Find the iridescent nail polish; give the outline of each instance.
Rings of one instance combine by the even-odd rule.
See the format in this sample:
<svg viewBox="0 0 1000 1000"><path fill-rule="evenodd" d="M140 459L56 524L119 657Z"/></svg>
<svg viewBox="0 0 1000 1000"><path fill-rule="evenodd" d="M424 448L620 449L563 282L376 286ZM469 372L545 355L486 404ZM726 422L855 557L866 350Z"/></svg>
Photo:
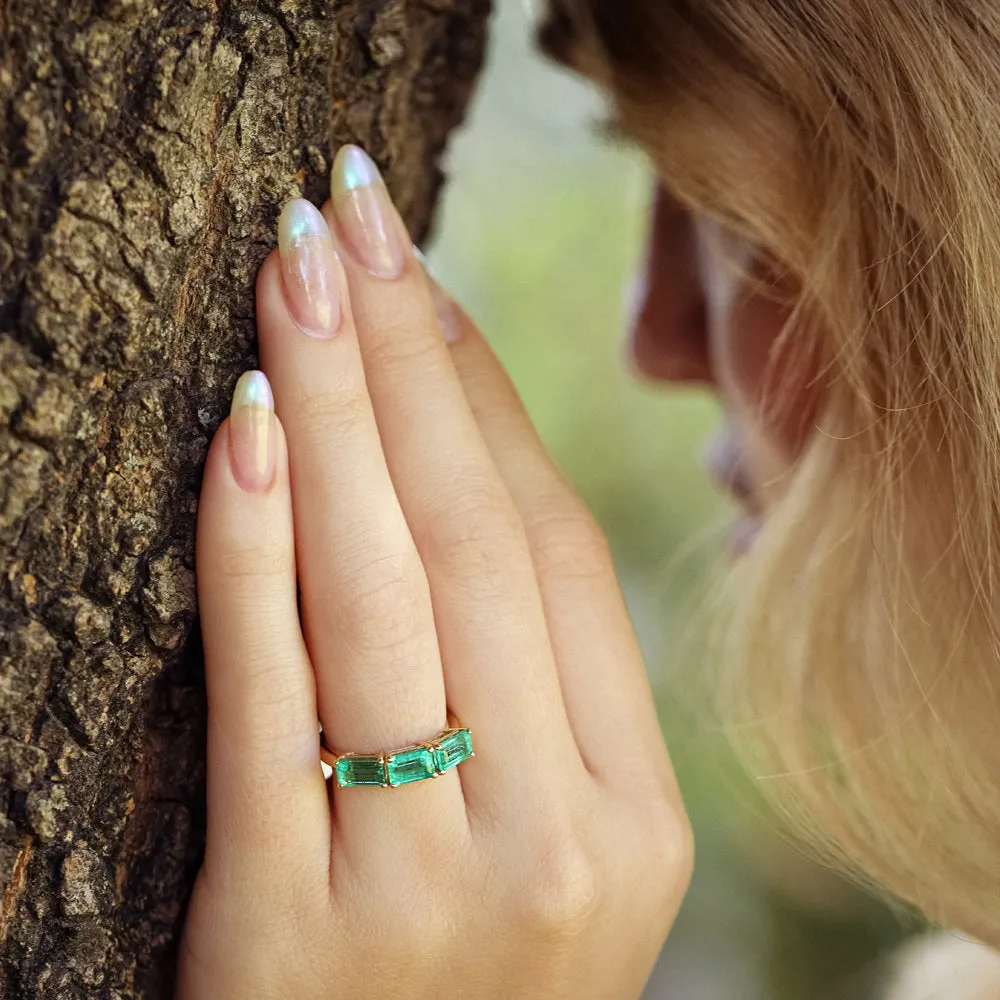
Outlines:
<svg viewBox="0 0 1000 1000"><path fill-rule="evenodd" d="M232 401L229 429L230 460L234 477L244 492L257 493L266 491L273 481L276 461L274 402L272 391L266 376L260 370L243 373L236 386Z"/></svg>
<svg viewBox="0 0 1000 1000"><path fill-rule="evenodd" d="M404 240L404 228L374 161L360 147L349 145L341 148L336 158L331 177L332 199L342 236L355 259L373 275L386 279L398 278L404 270L408 240Z"/></svg>
<svg viewBox="0 0 1000 1000"><path fill-rule="evenodd" d="M332 337L341 324L341 275L330 231L321 213L308 201L297 199L286 204L279 221L278 232L283 279L289 311L299 326L309 335L325 338Z"/></svg>

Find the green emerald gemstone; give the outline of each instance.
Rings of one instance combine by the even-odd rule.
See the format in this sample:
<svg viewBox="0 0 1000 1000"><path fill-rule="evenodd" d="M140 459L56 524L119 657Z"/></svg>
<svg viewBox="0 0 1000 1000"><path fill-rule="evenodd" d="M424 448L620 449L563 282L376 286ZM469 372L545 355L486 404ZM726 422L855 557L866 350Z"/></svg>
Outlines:
<svg viewBox="0 0 1000 1000"><path fill-rule="evenodd" d="M459 729L450 731L437 740L434 755L435 763L438 773L443 773L463 762L472 756L472 743L470 730L464 729Z"/></svg>
<svg viewBox="0 0 1000 1000"><path fill-rule="evenodd" d="M391 786L397 786L419 781L434 777L436 773L435 768L434 753L428 747L420 746L415 746L393 751L391 757L387 758L387 768Z"/></svg>
<svg viewBox="0 0 1000 1000"><path fill-rule="evenodd" d="M379 756L349 756L339 758L336 764L336 775L338 786L345 787L371 785L386 786L386 781L384 768Z"/></svg>

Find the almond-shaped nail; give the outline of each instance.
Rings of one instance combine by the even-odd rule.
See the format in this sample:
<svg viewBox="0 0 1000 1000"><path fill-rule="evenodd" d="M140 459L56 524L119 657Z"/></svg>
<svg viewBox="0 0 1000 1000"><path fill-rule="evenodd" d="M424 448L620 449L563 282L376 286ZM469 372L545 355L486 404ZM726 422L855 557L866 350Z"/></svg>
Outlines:
<svg viewBox="0 0 1000 1000"><path fill-rule="evenodd" d="M340 325L342 312L340 271L331 234L322 214L308 200L296 199L286 205L280 217L278 231L283 281L289 310L298 325L309 335L322 338L333 337Z"/></svg>
<svg viewBox="0 0 1000 1000"><path fill-rule="evenodd" d="M231 407L229 431L230 458L234 477L244 491L250 493L264 493L273 482L276 459L276 440L273 393L266 377L261 371L250 371L242 375L235 388Z"/></svg>
<svg viewBox="0 0 1000 1000"><path fill-rule="evenodd" d="M462 333L461 321L456 304L452 298L432 276L429 276L430 289L443 337L448 344L455 344L461 339Z"/></svg>
<svg viewBox="0 0 1000 1000"><path fill-rule="evenodd" d="M360 147L349 145L341 148L336 157L331 177L331 195L340 230L351 253L360 264L375 276L390 280L399 277L405 268L406 256L406 243L403 238L403 227L380 173L374 161Z"/></svg>

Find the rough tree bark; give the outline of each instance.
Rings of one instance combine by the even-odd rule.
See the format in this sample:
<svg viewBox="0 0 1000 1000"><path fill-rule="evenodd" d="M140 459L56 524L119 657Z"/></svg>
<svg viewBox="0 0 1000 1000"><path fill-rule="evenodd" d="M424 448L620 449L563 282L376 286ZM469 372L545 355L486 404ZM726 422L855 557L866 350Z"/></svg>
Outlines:
<svg viewBox="0 0 1000 1000"><path fill-rule="evenodd" d="M359 140L379 159L416 238L425 234L441 178L437 165L448 134L463 115L481 59L489 0L0 0L0 957L0 997L168 997L171 957L203 842L203 698L193 582L193 534L202 458L239 372L254 364L253 279L272 245L279 204L296 193L322 199L332 147Z"/></svg>

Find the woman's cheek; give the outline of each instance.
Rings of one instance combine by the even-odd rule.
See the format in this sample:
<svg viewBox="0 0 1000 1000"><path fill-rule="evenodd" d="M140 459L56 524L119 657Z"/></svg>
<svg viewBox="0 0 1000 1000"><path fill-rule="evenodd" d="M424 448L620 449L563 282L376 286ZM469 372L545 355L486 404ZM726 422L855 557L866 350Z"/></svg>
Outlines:
<svg viewBox="0 0 1000 1000"><path fill-rule="evenodd" d="M739 425L745 460L753 479L761 489L781 478L798 458L815 423L820 397L819 375L821 370L813 339L800 318L791 319L795 290L786 284L774 284L759 292L739 275L739 268L753 268L750 249L746 246L744 259L735 261L736 267L719 262L719 231L710 229L706 232L702 268L708 308L709 349L716 383L730 419ZM733 244L725 247L730 261L733 257Z"/></svg>
<svg viewBox="0 0 1000 1000"><path fill-rule="evenodd" d="M815 420L819 396L818 378L819 369L806 338L806 332L796 322L789 326L790 310L760 296L751 295L736 300L726 322L711 337L718 376L724 387L724 395L738 397L742 411L751 412L778 449L791 461L797 457Z"/></svg>

